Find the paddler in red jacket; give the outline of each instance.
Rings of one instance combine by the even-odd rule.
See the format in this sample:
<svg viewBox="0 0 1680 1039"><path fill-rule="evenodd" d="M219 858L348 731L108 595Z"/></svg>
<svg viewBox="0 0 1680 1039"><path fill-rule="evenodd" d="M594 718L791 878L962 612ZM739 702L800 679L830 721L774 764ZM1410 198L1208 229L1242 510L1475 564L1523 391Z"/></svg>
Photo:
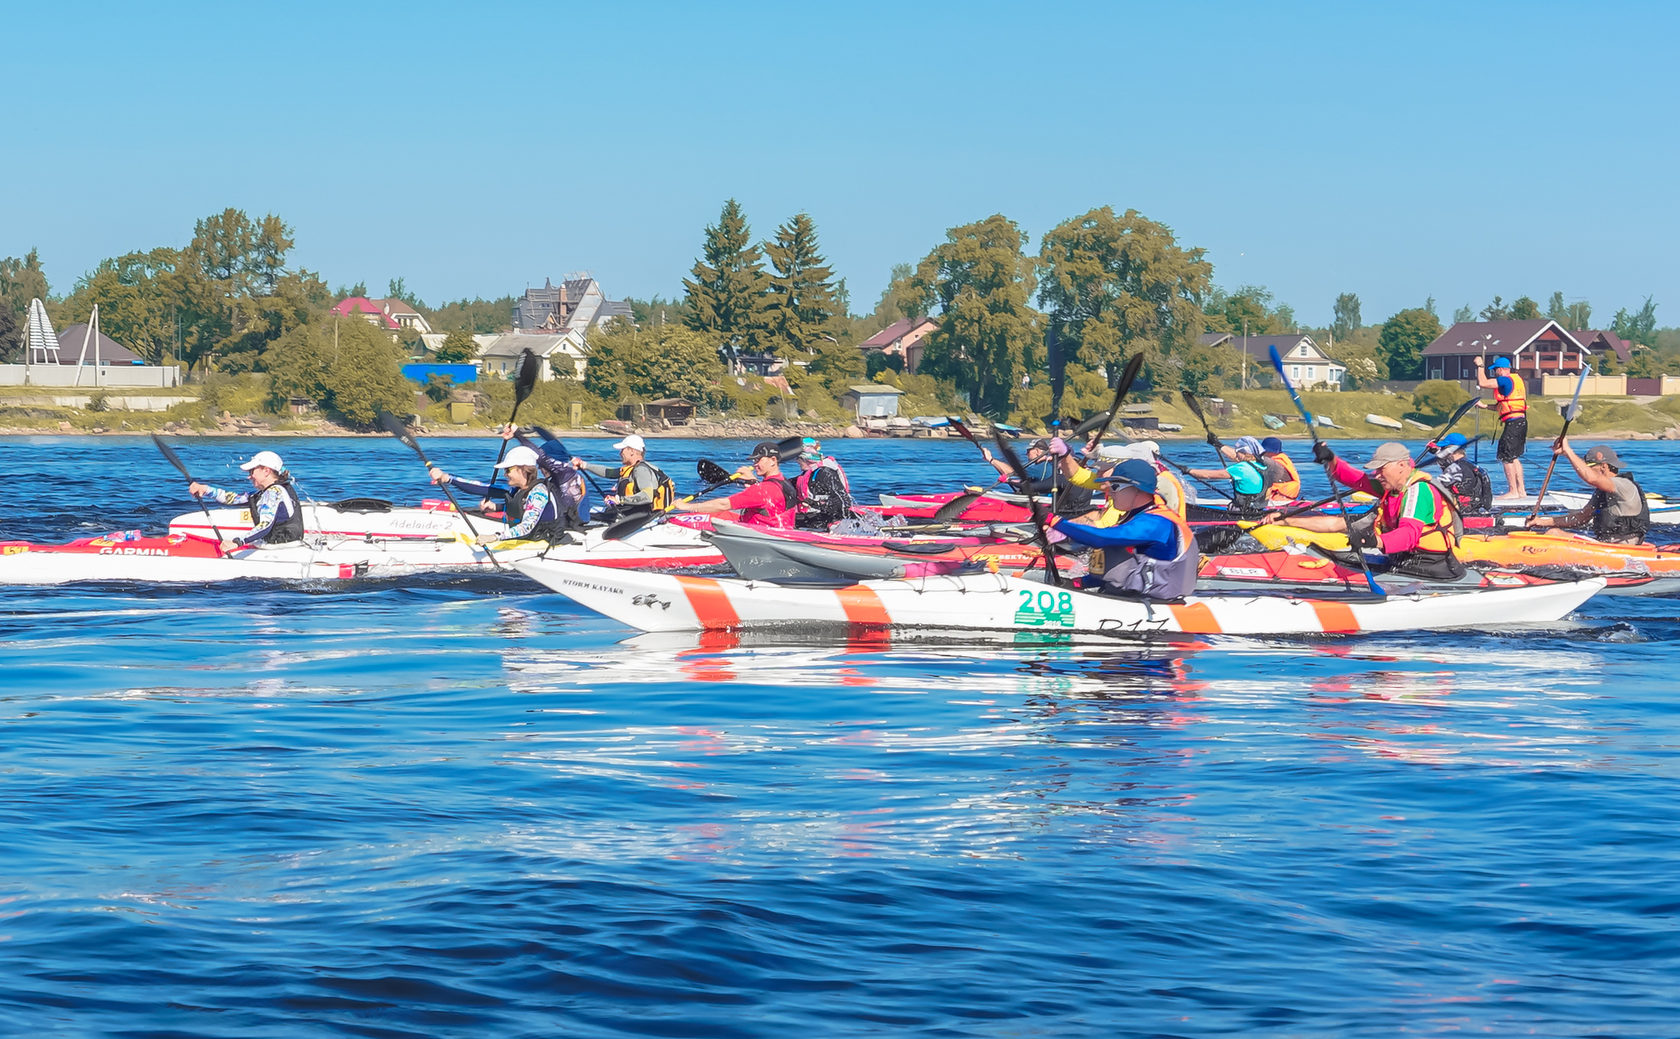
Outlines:
<svg viewBox="0 0 1680 1039"><path fill-rule="evenodd" d="M728 511L738 511L742 523L776 529L794 528L798 491L781 473L779 464L780 450L775 442L766 441L758 444L752 449L750 465L737 470L736 477L750 482L750 486L732 495L699 503L690 510L695 513L712 514Z"/></svg>
<svg viewBox="0 0 1680 1039"><path fill-rule="evenodd" d="M1445 494L1424 474L1416 470L1409 452L1402 443L1390 442L1379 445L1362 471L1337 457L1324 442L1314 444L1314 457L1322 464L1333 467L1332 476L1337 482L1380 498L1370 511L1375 525L1357 521L1352 525L1350 541L1354 550L1376 546L1388 557L1387 567L1394 572L1451 581L1466 573L1455 552L1454 512ZM1320 532L1340 532L1350 529L1341 516L1296 516L1279 525ZM1269 513L1266 519L1271 520L1278 514Z"/></svg>

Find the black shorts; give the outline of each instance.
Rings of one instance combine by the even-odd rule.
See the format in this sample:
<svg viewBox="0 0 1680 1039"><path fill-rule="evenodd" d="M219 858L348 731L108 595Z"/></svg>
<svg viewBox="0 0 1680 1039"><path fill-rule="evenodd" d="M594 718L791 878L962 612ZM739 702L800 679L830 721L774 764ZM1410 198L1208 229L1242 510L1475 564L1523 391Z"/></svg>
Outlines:
<svg viewBox="0 0 1680 1039"><path fill-rule="evenodd" d="M1527 423L1525 417L1518 417L1505 421L1498 443L1497 458L1501 463L1521 460L1527 437Z"/></svg>

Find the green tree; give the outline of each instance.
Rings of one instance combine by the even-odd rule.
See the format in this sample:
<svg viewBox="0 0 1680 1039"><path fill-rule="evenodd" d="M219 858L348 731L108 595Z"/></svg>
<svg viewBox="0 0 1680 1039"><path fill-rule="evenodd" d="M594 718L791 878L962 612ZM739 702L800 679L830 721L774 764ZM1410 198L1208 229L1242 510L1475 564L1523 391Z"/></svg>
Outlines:
<svg viewBox="0 0 1680 1039"><path fill-rule="evenodd" d="M1334 339L1341 340L1349 338L1362 325L1360 300L1355 293L1343 293L1338 295L1334 305L1333 320L1329 330Z"/></svg>
<svg viewBox="0 0 1680 1039"><path fill-rule="evenodd" d="M91 312L93 304L99 304L102 331L153 364L179 351L183 322L191 322L195 316L185 311L183 287L193 273L185 267L180 250L162 247L145 253L136 252L104 260L77 281L62 307L78 319Z"/></svg>
<svg viewBox="0 0 1680 1039"><path fill-rule="evenodd" d="M1562 291L1553 291L1548 302L1546 315L1551 320L1557 322L1567 328L1568 326L1569 315Z"/></svg>
<svg viewBox="0 0 1680 1039"><path fill-rule="evenodd" d="M279 413L284 411L291 398L296 397L322 404L329 400L328 382L333 350L331 329L318 325L300 325L285 332L272 343L263 359L269 378L268 382L270 410Z"/></svg>
<svg viewBox="0 0 1680 1039"><path fill-rule="evenodd" d="M30 299L39 298L46 302L50 297L48 283L40 264L38 250L32 248L24 258L8 257L0 260L0 310L5 316L0 318L0 362L8 362L21 357Z"/></svg>
<svg viewBox="0 0 1680 1039"><path fill-rule="evenodd" d="M1568 310L1568 320L1565 327L1571 330L1586 330L1590 328L1592 306L1585 300L1579 300L1570 304Z"/></svg>
<svg viewBox="0 0 1680 1039"><path fill-rule="evenodd" d="M1442 332L1439 320L1426 308L1413 308L1398 312L1385 322L1379 334L1379 353L1387 367L1391 378L1402 380L1420 379L1423 373L1422 350Z"/></svg>
<svg viewBox="0 0 1680 1039"><path fill-rule="evenodd" d="M274 293L282 276L286 273L285 262L287 254L295 244L293 228L276 215L268 214L255 224L253 239L246 260L246 266L256 290L265 295Z"/></svg>
<svg viewBox="0 0 1680 1039"><path fill-rule="evenodd" d="M718 385L727 374L719 358L716 338L673 323L640 330L624 322L616 322L590 336L590 354L584 378L584 388L608 403L680 397L700 405L713 406L725 399Z"/></svg>
<svg viewBox="0 0 1680 1039"><path fill-rule="evenodd" d="M1212 268L1201 249L1184 249L1176 244L1171 229L1129 209L1119 217L1106 205L1065 221L1045 234L1038 259L1039 303L1048 310L1053 327L1061 337L1069 363L1117 376L1127 356L1142 351L1148 358L1150 381L1157 385L1182 384L1182 356L1168 362L1177 372L1169 377L1163 362L1193 350L1205 325L1202 302L1210 291ZM1212 372L1201 358L1191 380L1205 384Z"/></svg>
<svg viewBox="0 0 1680 1039"><path fill-rule="evenodd" d="M402 375L401 367L405 359L400 348L385 333L364 321L346 321L340 325L337 345L327 365L326 381L332 409L347 422L363 427L371 426L382 409L403 416L414 410L416 386Z"/></svg>
<svg viewBox="0 0 1680 1039"><path fill-rule="evenodd" d="M809 373L819 377L834 396L842 394L847 386L870 377L863 353L856 346L823 340L808 367Z"/></svg>
<svg viewBox="0 0 1680 1039"><path fill-rule="evenodd" d="M1626 308L1619 309L1613 319L1611 329L1618 336L1629 341L1641 344L1649 347L1655 345L1656 320L1654 299L1648 295L1640 311L1631 314Z"/></svg>
<svg viewBox="0 0 1680 1039"><path fill-rule="evenodd" d="M768 281L765 315L773 351L809 353L821 342L820 338L841 313L833 281L833 272L819 252L815 226L808 214L801 212L778 228L775 239L765 245L764 250L773 271Z"/></svg>
<svg viewBox="0 0 1680 1039"><path fill-rule="evenodd" d="M456 329L448 334L440 347L435 351L434 358L441 363L464 363L473 359L477 353L477 345L471 332L464 329Z"/></svg>
<svg viewBox="0 0 1680 1039"><path fill-rule="evenodd" d="M1469 399L1469 394L1459 382L1450 380L1429 380L1419 384L1413 394L1413 414L1427 422L1440 422L1449 417L1455 409Z"/></svg>
<svg viewBox="0 0 1680 1039"><path fill-rule="evenodd" d="M766 308L769 279L762 267L760 249L751 243L750 230L738 201L729 198L723 207L718 224L706 226L701 255L684 281L688 327L711 336L734 354L762 352L768 340Z"/></svg>
<svg viewBox="0 0 1680 1039"><path fill-rule="evenodd" d="M1529 320L1538 318L1540 313L1538 303L1524 294L1511 303L1510 314L1511 318L1515 320Z"/></svg>
<svg viewBox="0 0 1680 1039"><path fill-rule="evenodd" d="M231 207L195 222L193 239L186 250L207 278L221 284L225 291L231 293L245 290L248 286L247 281L253 266L253 255L259 230L244 212Z"/></svg>
<svg viewBox="0 0 1680 1039"><path fill-rule="evenodd" d="M1454 323L1467 322L1474 320L1475 315L1473 309L1470 304L1467 303L1455 309L1453 316Z"/></svg>
<svg viewBox="0 0 1680 1039"><path fill-rule="evenodd" d="M399 300L418 310L424 309L424 305L417 295L408 289L404 280L401 276L388 280L388 287L386 298Z"/></svg>
<svg viewBox="0 0 1680 1039"><path fill-rule="evenodd" d="M941 327L929 337L922 370L927 374L952 380L968 397L970 407L997 417L1009 413L1029 356L1039 342L1033 312L1028 304L1036 283L1032 262L1022 253L1027 237L1013 221L997 214L978 222L950 229L942 243L920 262L908 288L919 297L919 307L939 310Z"/></svg>
<svg viewBox="0 0 1680 1039"><path fill-rule="evenodd" d="M1485 322L1509 320L1511 316L1510 309L1503 301L1499 295L1495 295L1492 300L1480 313L1480 319Z"/></svg>
<svg viewBox="0 0 1680 1039"><path fill-rule="evenodd" d="M429 323L435 331L448 332L459 330L480 334L490 334L510 329L516 301L511 295L487 302L481 298L463 299L443 304L426 315Z"/></svg>
<svg viewBox="0 0 1680 1039"><path fill-rule="evenodd" d="M1209 317L1208 328L1239 335L1260 336L1288 330L1288 324L1273 311L1274 294L1264 286L1244 285L1231 294L1216 288L1208 293L1205 311ZM1287 320L1293 321L1292 311Z"/></svg>

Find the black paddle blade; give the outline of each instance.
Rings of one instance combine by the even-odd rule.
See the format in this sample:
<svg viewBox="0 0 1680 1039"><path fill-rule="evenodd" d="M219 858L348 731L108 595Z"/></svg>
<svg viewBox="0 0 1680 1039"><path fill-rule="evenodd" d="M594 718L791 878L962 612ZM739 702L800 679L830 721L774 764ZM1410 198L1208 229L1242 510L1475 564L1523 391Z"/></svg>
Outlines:
<svg viewBox="0 0 1680 1039"><path fill-rule="evenodd" d="M1026 495L1036 535L1044 558L1046 573L1052 586L1060 586L1062 582L1048 535L1037 501L1030 490L1031 476L1015 450L1001 431L994 428L993 437L1001 455L1020 481L1023 491Z"/></svg>
<svg viewBox="0 0 1680 1039"><path fill-rule="evenodd" d="M983 492L972 491L960 494L939 508L933 517L933 523L948 523L958 518L981 496Z"/></svg>
<svg viewBox="0 0 1680 1039"><path fill-rule="evenodd" d="M1098 442L1105 436L1115 415L1119 414L1123 401L1140 372L1144 359L1142 353L1133 355L1128 362L1115 389L1115 395L1108 411L1108 416L1097 429L1094 435Z"/></svg>
<svg viewBox="0 0 1680 1039"><path fill-rule="evenodd" d="M527 348L522 352L520 366L516 377L515 394L515 410L529 396L538 380L541 367L541 359Z"/></svg>
<svg viewBox="0 0 1680 1039"><path fill-rule="evenodd" d="M731 474L717 463L706 459L699 459L696 464L697 474L703 482L711 484L720 484L728 482L732 479Z"/></svg>
<svg viewBox="0 0 1680 1039"><path fill-rule="evenodd" d="M1180 390L1181 399L1197 418L1201 422L1205 425L1206 419L1199 402L1194 394L1187 390Z"/></svg>
<svg viewBox="0 0 1680 1039"><path fill-rule="evenodd" d="M426 456L424 451L413 438L402 421L388 411L381 410L375 419L378 425L411 449L422 461L426 461Z"/></svg>
<svg viewBox="0 0 1680 1039"><path fill-rule="evenodd" d="M618 540L630 535L647 525L655 519L657 514L650 510L640 512L616 520L602 530L602 537L606 540Z"/></svg>
<svg viewBox="0 0 1680 1039"><path fill-rule="evenodd" d="M1093 430L1107 425L1112 420L1112 413L1108 411L1102 411L1082 421L1073 431L1074 437L1085 437Z"/></svg>
<svg viewBox="0 0 1680 1039"><path fill-rule="evenodd" d="M1053 321L1047 330L1046 339L1047 360L1052 395L1051 414L1046 421L1048 426L1053 428L1060 416L1060 410L1065 388L1065 356L1060 333L1059 322Z"/></svg>
<svg viewBox="0 0 1680 1039"><path fill-rule="evenodd" d="M947 422L950 427L956 430L959 434L977 447L981 446L973 434L962 420L953 416L947 416Z"/></svg>
<svg viewBox="0 0 1680 1039"><path fill-rule="evenodd" d="M190 482L195 482L189 471L174 450L157 435L153 434L151 438L155 445L168 461Z"/></svg>

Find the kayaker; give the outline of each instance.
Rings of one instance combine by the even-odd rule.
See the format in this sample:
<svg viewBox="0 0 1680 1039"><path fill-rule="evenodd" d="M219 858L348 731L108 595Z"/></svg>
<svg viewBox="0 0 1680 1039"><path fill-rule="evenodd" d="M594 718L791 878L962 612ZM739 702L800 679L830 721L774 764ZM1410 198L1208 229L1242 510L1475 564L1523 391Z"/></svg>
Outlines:
<svg viewBox="0 0 1680 1039"><path fill-rule="evenodd" d="M1502 463L1507 481L1507 493L1500 498L1521 498L1526 495L1522 458L1527 438L1526 402L1526 386L1522 379L1513 374L1511 360L1499 355L1484 369L1484 359L1478 355L1472 360L1477 368L1476 380L1479 388L1494 390L1494 402L1478 401L1478 407L1494 409L1503 426L1497 449L1497 458Z"/></svg>
<svg viewBox="0 0 1680 1039"><path fill-rule="evenodd" d="M775 529L794 528L799 491L781 473L779 464L780 448L776 442L765 441L755 445L750 454L750 464L737 470L736 477L749 482L749 486L735 494L698 503L688 510L695 513L712 514L728 511L737 511L741 523Z"/></svg>
<svg viewBox="0 0 1680 1039"><path fill-rule="evenodd" d="M1094 576L1083 579L1108 594L1159 599L1178 599L1193 593L1201 556L1187 523L1159 498L1156 468L1141 459L1128 459L1117 464L1103 479L1107 485L1110 504L1122 513L1119 521L1107 527L1054 519L1051 524L1070 541L1100 550L1103 556L1088 563Z"/></svg>
<svg viewBox="0 0 1680 1039"><path fill-rule="evenodd" d="M1480 514L1490 512L1492 505L1492 486L1488 474L1466 457L1464 450L1469 441L1463 434L1449 433L1432 447L1440 465L1440 474L1436 482L1452 495L1461 513Z"/></svg>
<svg viewBox="0 0 1680 1039"><path fill-rule="evenodd" d="M808 437L803 439L798 460L801 472L794 482L798 495L796 524L800 529L829 530L835 523L854 517L854 503L849 491L849 483L838 461L824 454L819 440Z"/></svg>
<svg viewBox="0 0 1680 1039"><path fill-rule="evenodd" d="M1287 505L1299 499L1301 488L1300 475L1292 460L1285 452L1282 439L1273 436L1260 439L1261 451L1260 459L1264 467L1264 496L1267 504L1272 506Z"/></svg>
<svg viewBox="0 0 1680 1039"><path fill-rule="evenodd" d="M1016 477L1006 461L994 457L988 448L982 448L983 456L1017 492L1051 496L1052 515L1068 518L1083 517L1093 514L1092 495L1099 487L1098 477L1074 458L1065 440L1059 437L1047 437L1032 441L1027 452L1027 466L1046 460L1051 464L1049 474L1024 482Z"/></svg>
<svg viewBox="0 0 1680 1039"><path fill-rule="evenodd" d="M571 463L572 455L559 440L546 440L539 446L520 434L517 428L510 424L503 429L503 440L519 439L520 443L535 450L539 468L555 495L561 524L564 530L582 530L587 526L582 517L588 493L588 486L581 471L574 468Z"/></svg>
<svg viewBox="0 0 1680 1039"><path fill-rule="evenodd" d="M1553 444L1553 452L1567 457L1579 477L1594 490L1587 504L1580 509L1563 515L1531 517L1526 524L1529 528L1591 528L1592 536L1601 541L1619 544L1638 544L1643 542L1650 525L1649 505L1642 489L1623 465L1616 452L1608 446L1595 446L1578 456L1563 436Z"/></svg>
<svg viewBox="0 0 1680 1039"><path fill-rule="evenodd" d="M246 505L253 529L242 537L223 538L220 545L224 553L259 544L276 545L300 541L304 532L304 523L298 494L280 456L272 451L262 450L239 467L247 473L254 488L252 492L236 493L194 481L189 484L189 493L196 498L212 497L218 504L226 506Z"/></svg>
<svg viewBox="0 0 1680 1039"><path fill-rule="evenodd" d="M537 452L523 444L508 449L503 458L493 468L506 470L507 488L458 479L434 465L430 470L431 481L438 485L452 485L470 494L503 504L508 528L506 534L486 533L477 536L478 544L488 544L505 539L515 539L552 542L564 540L565 526L561 516L559 499L541 471Z"/></svg>
<svg viewBox="0 0 1680 1039"><path fill-rule="evenodd" d="M572 468L617 481L614 494L604 495L605 507L596 518L611 519L640 512L661 511L670 507L676 496L674 482L664 473L646 460L646 441L639 434L630 434L611 446L620 453L619 466L606 466L589 463L576 455L571 458Z"/></svg>
<svg viewBox="0 0 1680 1039"><path fill-rule="evenodd" d="M1194 490L1182 482L1161 459L1159 445L1149 440L1141 440L1134 443L1103 448L1093 459L1094 448L1087 452L1087 467L1099 473L1099 480L1111 473L1115 464L1132 459L1139 459L1149 464L1157 474L1156 495L1176 514L1182 518L1187 517L1187 507L1195 501ZM1109 526L1119 521L1123 514L1111 500L1093 522L1099 526Z"/></svg>
<svg viewBox="0 0 1680 1039"><path fill-rule="evenodd" d="M1266 469L1259 460L1264 451L1259 440L1250 435L1237 438L1234 445L1220 445L1221 455L1234 459L1225 469L1204 469L1186 468L1186 475L1205 480L1230 479L1233 489L1231 500L1234 508L1242 515L1256 515L1265 505Z"/></svg>
<svg viewBox="0 0 1680 1039"><path fill-rule="evenodd" d="M1353 523L1349 542L1355 551L1368 547L1378 548L1387 557L1386 568L1398 573L1445 580L1458 579L1466 572L1456 553L1455 513L1446 493L1415 467L1407 447L1394 441L1379 445L1361 470L1338 458L1325 443L1319 442L1314 445L1314 459L1332 468L1335 481L1378 497L1367 519ZM1350 529L1341 516L1294 516L1283 522L1277 513L1268 513L1265 521L1317 532L1342 532Z"/></svg>

